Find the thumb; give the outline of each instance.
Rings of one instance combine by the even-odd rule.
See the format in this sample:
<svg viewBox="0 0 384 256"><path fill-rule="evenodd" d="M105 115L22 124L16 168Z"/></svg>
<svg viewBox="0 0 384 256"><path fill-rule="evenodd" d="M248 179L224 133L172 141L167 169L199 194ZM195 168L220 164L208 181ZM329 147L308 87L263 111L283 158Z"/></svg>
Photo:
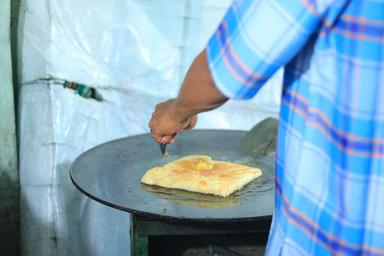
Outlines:
<svg viewBox="0 0 384 256"><path fill-rule="evenodd" d="M163 144L172 144L174 141L177 134L176 133L172 135L165 135L161 137L160 143Z"/></svg>

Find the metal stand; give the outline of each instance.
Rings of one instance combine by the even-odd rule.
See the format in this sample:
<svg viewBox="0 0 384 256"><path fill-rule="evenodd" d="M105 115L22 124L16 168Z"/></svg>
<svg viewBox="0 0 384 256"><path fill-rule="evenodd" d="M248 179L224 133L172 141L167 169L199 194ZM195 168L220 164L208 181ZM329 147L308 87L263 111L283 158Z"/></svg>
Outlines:
<svg viewBox="0 0 384 256"><path fill-rule="evenodd" d="M149 241L152 236L189 235L208 235L231 234L267 233L268 233L270 226L271 216L265 218L261 220L257 220L237 222L181 222L177 222L154 220L150 218L139 216L132 214L131 217L131 256L148 256Z"/></svg>

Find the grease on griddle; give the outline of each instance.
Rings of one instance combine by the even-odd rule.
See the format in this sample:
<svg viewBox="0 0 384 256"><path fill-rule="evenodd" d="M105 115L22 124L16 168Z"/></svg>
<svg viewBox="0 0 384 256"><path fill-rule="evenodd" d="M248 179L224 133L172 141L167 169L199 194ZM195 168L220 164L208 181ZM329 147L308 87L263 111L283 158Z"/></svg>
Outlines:
<svg viewBox="0 0 384 256"><path fill-rule="evenodd" d="M143 190L153 195L184 206L189 206L207 208L227 208L235 206L239 203L239 197L242 196L243 200L248 201L249 199L246 195L244 198L244 195L257 191L261 193L266 192L273 189L273 185L268 186L270 178L261 176L261 179L257 179L246 185L245 187L226 198L216 196L207 194L192 192L176 189L165 188L157 186L151 186L143 184L142 185Z"/></svg>
<svg viewBox="0 0 384 256"><path fill-rule="evenodd" d="M143 184L142 185L143 190L155 196L180 205L187 206L206 208L227 208L235 206L238 202L237 197L232 195L226 198L211 195L192 192L176 189L172 189L155 186L151 186Z"/></svg>

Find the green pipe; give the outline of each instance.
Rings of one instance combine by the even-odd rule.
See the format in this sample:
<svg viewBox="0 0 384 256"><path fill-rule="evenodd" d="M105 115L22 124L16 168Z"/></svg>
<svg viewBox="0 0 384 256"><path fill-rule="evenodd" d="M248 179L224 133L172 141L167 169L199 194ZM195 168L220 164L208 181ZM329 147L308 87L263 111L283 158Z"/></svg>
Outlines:
<svg viewBox="0 0 384 256"><path fill-rule="evenodd" d="M0 52L1 54L0 61L0 151L0 236L1 240L0 245L0 251L2 255L19 255L19 183L18 162L16 137L15 109L12 70L11 43L11 0L0 0Z"/></svg>

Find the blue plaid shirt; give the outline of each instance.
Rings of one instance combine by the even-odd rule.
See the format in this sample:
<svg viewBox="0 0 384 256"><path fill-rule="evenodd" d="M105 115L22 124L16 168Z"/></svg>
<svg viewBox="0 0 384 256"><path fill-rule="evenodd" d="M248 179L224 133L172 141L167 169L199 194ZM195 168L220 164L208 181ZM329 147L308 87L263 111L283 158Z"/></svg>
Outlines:
<svg viewBox="0 0 384 256"><path fill-rule="evenodd" d="M279 67L285 66L276 161L275 210L266 255L384 255L384 0L245 0L234 1L206 48L209 65L217 87L230 98L241 99L251 98Z"/></svg>

